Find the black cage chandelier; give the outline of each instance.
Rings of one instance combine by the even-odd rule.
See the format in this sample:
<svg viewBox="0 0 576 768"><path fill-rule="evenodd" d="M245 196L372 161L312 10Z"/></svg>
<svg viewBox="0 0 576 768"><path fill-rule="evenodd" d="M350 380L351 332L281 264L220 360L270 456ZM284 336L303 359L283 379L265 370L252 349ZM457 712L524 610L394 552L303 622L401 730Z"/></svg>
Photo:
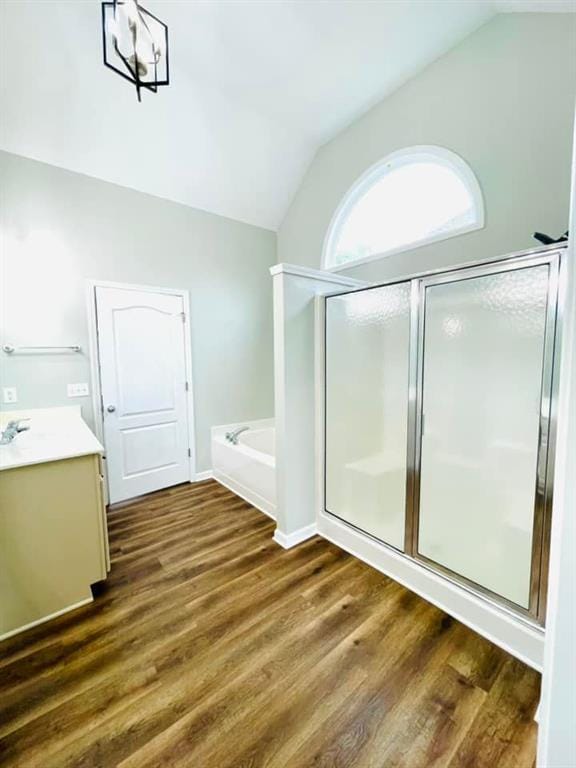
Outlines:
<svg viewBox="0 0 576 768"><path fill-rule="evenodd" d="M102 24L104 64L135 85L139 102L141 99L141 89L147 89L156 93L158 87L169 85L168 39L168 26L141 6L136 0L110 0L102 3Z"/></svg>

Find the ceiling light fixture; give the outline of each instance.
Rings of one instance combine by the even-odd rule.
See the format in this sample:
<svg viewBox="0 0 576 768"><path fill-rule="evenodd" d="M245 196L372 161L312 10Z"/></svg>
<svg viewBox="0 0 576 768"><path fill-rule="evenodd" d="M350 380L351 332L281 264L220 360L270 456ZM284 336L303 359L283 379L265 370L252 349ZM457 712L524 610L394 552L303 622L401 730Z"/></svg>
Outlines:
<svg viewBox="0 0 576 768"><path fill-rule="evenodd" d="M156 93L159 86L169 85L168 42L168 26L141 6L136 0L111 0L102 3L102 24L104 64L136 86L138 100L141 101L141 89L145 88Z"/></svg>

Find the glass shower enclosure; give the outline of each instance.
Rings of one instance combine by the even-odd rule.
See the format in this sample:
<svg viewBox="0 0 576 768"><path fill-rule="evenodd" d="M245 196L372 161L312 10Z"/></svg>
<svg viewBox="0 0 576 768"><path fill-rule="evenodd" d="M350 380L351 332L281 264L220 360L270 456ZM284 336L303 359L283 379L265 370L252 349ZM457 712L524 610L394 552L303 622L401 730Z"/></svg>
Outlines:
<svg viewBox="0 0 576 768"><path fill-rule="evenodd" d="M324 510L437 573L535 623L543 624L551 500L554 427L554 361L558 323L558 290L561 252L548 250L325 297Z"/></svg>

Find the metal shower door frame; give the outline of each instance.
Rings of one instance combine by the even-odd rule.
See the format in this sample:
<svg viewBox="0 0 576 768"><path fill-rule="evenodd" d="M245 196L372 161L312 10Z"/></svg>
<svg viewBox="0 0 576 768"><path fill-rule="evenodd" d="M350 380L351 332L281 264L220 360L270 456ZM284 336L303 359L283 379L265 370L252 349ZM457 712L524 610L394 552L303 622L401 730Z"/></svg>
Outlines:
<svg viewBox="0 0 576 768"><path fill-rule="evenodd" d="M412 473L410 508L407 512L408 525L405 546L406 553L418 562L464 587L472 590L500 605L542 625L544 621L544 607L547 583L547 570L543 566L548 562L549 538L544 535L549 529L553 490L553 439L556 431L555 414L554 363L558 324L558 293L560 273L560 253L531 256L497 264L493 263L419 279L414 293L417 304L417 323L410 341L415 349L415 370L411 369L409 407L413 452L410 456ZM544 265L548 266L548 288L541 377L540 409L533 520L529 606L525 608L440 564L418 552L421 482L421 475L426 313L426 292L429 287L526 269Z"/></svg>
<svg viewBox="0 0 576 768"><path fill-rule="evenodd" d="M422 567L440 575L456 585L484 599L530 624L543 626L545 615L553 488L554 450L557 426L558 360L562 327L563 247L554 246L521 252L471 265L462 264L448 269L415 274L360 288L326 294L324 298L325 303L332 297L369 291L377 288L410 281L411 286L409 370L409 382L407 399L408 419L406 483L405 536L403 552L349 523L345 524ZM535 481L535 496L529 607L525 609L490 590L418 554L418 543L422 425L423 378L425 315L425 293L428 286L516 270L546 264L549 268L549 275L541 390L537 469ZM326 348L328 312L324 311L324 332L323 387L324 393L322 454L323 512L340 518L326 508L326 453L327 415L326 402L327 374Z"/></svg>

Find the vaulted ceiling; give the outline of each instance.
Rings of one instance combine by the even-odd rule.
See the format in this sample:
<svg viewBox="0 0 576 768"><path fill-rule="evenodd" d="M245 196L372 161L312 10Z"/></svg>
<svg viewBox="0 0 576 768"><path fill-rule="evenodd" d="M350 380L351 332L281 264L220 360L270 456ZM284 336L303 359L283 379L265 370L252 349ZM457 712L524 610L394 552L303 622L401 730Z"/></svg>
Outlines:
<svg viewBox="0 0 576 768"><path fill-rule="evenodd" d="M143 0L144 6L167 22L170 35L171 85L155 94L145 93L140 104L132 87L102 65L99 0L1 0L1 116L0 148L55 165L266 228L277 229L316 149L399 85L464 38L498 11L565 10L575 6L570 2L515 0L244 0Z"/></svg>

